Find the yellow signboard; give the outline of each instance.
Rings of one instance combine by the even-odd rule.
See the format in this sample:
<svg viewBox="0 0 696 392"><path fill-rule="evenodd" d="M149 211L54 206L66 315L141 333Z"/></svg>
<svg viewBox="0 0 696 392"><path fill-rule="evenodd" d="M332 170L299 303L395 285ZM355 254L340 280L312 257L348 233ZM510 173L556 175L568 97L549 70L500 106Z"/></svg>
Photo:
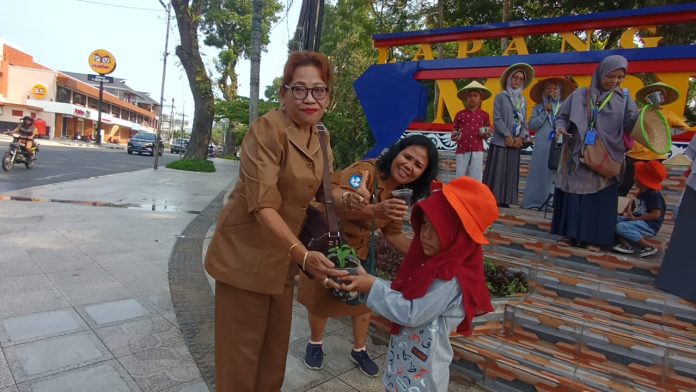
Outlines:
<svg viewBox="0 0 696 392"><path fill-rule="evenodd" d="M32 88L31 92L32 96L36 99L44 99L46 96L48 92L47 88L44 84L36 83Z"/></svg>
<svg viewBox="0 0 696 392"><path fill-rule="evenodd" d="M111 74L116 68L116 62L115 58L111 53L106 50L102 49L97 49L90 53L88 60L91 69L95 72L101 75Z"/></svg>

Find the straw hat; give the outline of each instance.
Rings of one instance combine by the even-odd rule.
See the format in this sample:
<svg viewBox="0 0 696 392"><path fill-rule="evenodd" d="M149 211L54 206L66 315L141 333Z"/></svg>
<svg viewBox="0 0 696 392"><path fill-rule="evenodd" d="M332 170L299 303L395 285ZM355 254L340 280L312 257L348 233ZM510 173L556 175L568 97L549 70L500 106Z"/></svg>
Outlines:
<svg viewBox="0 0 696 392"><path fill-rule="evenodd" d="M561 85L561 95L560 99L561 101L565 100L570 93L575 90L575 86L568 78L555 77L543 79L538 79L535 83L530 92L531 99L538 103L543 103L543 98L544 90L546 83L550 81L555 82Z"/></svg>
<svg viewBox="0 0 696 392"><path fill-rule="evenodd" d="M481 95L483 101L490 98L492 94L485 86L476 81L472 81L464 87L460 89L457 95L463 102L466 97L466 95L469 91L474 90L478 91Z"/></svg>
<svg viewBox="0 0 696 392"><path fill-rule="evenodd" d="M660 184L668 178L668 174L664 166L658 161L654 160L645 162L641 161L635 163L635 177L638 182L647 188L658 191L662 190L662 185Z"/></svg>
<svg viewBox="0 0 696 392"><path fill-rule="evenodd" d="M674 102L679 99L680 94L675 88L671 86L661 82L651 84L647 85L637 91L636 96L636 101L646 104L650 104L645 99L648 94L656 90L663 91L665 101L661 105L667 105Z"/></svg>
<svg viewBox="0 0 696 392"><path fill-rule="evenodd" d="M507 79L510 74L515 71L522 71L525 75L525 80L523 85L523 89L526 89L530 85L534 78L534 69L529 64L523 63L516 63L507 68L503 73L500 78L500 82L503 90L506 90Z"/></svg>
<svg viewBox="0 0 696 392"><path fill-rule="evenodd" d="M495 198L488 187L480 182L465 176L462 176L441 187L443 194L451 206L457 213L468 235L476 242L480 244L488 244L485 234L489 226L493 224L499 215L498 209Z"/></svg>

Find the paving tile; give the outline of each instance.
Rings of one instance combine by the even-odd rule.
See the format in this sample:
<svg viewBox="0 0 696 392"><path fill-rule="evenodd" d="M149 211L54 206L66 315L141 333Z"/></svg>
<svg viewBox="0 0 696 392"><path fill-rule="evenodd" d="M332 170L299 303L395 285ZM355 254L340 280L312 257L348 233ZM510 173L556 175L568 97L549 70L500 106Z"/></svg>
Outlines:
<svg viewBox="0 0 696 392"><path fill-rule="evenodd" d="M0 277L0 319L13 316L67 307L71 305L62 294L46 276L42 274L32 275L8 277Z"/></svg>
<svg viewBox="0 0 696 392"><path fill-rule="evenodd" d="M9 366L2 351L0 351L0 391L2 391L2 388L14 385L14 380L11 373Z"/></svg>
<svg viewBox="0 0 696 392"><path fill-rule="evenodd" d="M97 391L110 392L140 392L141 390L134 381L117 361L113 360L109 360L93 365L23 383L19 385L20 392L93 392Z"/></svg>
<svg viewBox="0 0 696 392"><path fill-rule="evenodd" d="M77 306L127 298L133 296L132 292L126 287L117 281L107 272L101 269L88 269L79 271L67 272L57 272L48 274L55 284L66 296L73 306Z"/></svg>
<svg viewBox="0 0 696 392"><path fill-rule="evenodd" d="M307 339L310 337L310 330L309 325L307 319L301 317L293 312L292 319L290 338L290 346L300 340Z"/></svg>
<svg viewBox="0 0 696 392"><path fill-rule="evenodd" d="M0 271L2 271L4 277L21 276L26 275L39 274L43 272L39 266L24 249L3 249L3 251L0 255Z"/></svg>
<svg viewBox="0 0 696 392"><path fill-rule="evenodd" d="M92 332L79 332L79 333L52 338L10 347L5 349L8 362L18 383L69 370L108 359L113 357Z"/></svg>
<svg viewBox="0 0 696 392"><path fill-rule="evenodd" d="M361 373L359 369L356 368L338 376L339 379L355 389L362 392L383 392L385 388L382 382L382 378L383 374L381 370L379 374L375 377L368 377ZM375 361L384 361L384 357L381 357Z"/></svg>
<svg viewBox="0 0 696 392"><path fill-rule="evenodd" d="M366 344L366 348L368 352L372 357L381 355L386 353L388 349L387 344L377 344L373 342L372 336L368 335ZM352 349L353 337L352 327L341 329L331 333L337 335L350 342Z"/></svg>
<svg viewBox="0 0 696 392"><path fill-rule="evenodd" d="M196 379L179 385L178 385L170 389L167 389L166 392L210 392L205 382L201 379Z"/></svg>
<svg viewBox="0 0 696 392"><path fill-rule="evenodd" d="M183 383L200 377L199 371L189 353L188 349L184 344L176 347L160 347L140 352L127 356L118 359L124 367L144 391L158 391L176 386Z"/></svg>
<svg viewBox="0 0 696 392"><path fill-rule="evenodd" d="M315 370L309 369L304 365L303 360L293 355L289 354L287 358L284 382L281 391L286 392L294 392L305 391L330 380L334 377L331 374L324 370Z"/></svg>
<svg viewBox="0 0 696 392"><path fill-rule="evenodd" d="M165 319L159 316L155 316L148 318L140 319L102 328L95 329L95 332L113 354L117 357L128 355L158 347L176 347L186 344L181 333L175 326Z"/></svg>
<svg viewBox="0 0 696 392"><path fill-rule="evenodd" d="M137 300L132 298L93 304L80 308L80 312L87 317L89 323L99 326L104 326L129 320L146 317L150 315L150 311Z"/></svg>
<svg viewBox="0 0 696 392"><path fill-rule="evenodd" d="M52 272L69 271L99 267L95 262L76 247L70 246L64 248L56 249L34 248L27 249L27 252L40 267L46 272Z"/></svg>
<svg viewBox="0 0 696 392"><path fill-rule="evenodd" d="M355 392L355 389L339 379L333 379L327 382L326 382L308 390L308 392Z"/></svg>
<svg viewBox="0 0 696 392"><path fill-rule="evenodd" d="M0 387L0 392L17 392L19 391L17 387L18 386L12 385L11 386L5 387Z"/></svg>
<svg viewBox="0 0 696 392"><path fill-rule="evenodd" d="M67 334L88 329L86 324L75 310L71 308L49 311L8 318L0 321L0 344L4 347L29 342L35 340Z"/></svg>

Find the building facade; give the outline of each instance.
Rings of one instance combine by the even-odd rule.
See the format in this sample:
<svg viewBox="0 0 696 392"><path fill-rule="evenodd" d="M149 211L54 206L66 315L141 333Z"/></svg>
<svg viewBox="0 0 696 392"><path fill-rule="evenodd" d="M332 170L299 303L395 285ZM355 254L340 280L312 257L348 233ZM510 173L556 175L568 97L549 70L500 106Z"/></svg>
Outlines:
<svg viewBox="0 0 696 392"><path fill-rule="evenodd" d="M39 127L39 137L74 139L78 137L89 139L96 137L99 89L86 81L86 74L77 74L52 70L33 61L33 57L6 44L2 44L2 54L0 58L0 131L14 128L24 116L28 115L37 119L37 125L44 122L46 127ZM134 94L138 97L130 97L126 93L119 95L115 88L107 89L106 84L101 109L104 142L125 144L129 138L139 131L155 132L157 127L158 104L144 93Z"/></svg>

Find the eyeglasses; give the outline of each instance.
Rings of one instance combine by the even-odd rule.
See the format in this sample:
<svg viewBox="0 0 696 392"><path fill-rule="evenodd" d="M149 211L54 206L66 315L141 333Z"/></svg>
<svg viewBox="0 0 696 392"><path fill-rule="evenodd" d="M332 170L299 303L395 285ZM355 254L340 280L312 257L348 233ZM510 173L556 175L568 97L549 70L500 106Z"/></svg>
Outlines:
<svg viewBox="0 0 696 392"><path fill-rule="evenodd" d="M293 86L285 85L284 87L291 90L294 98L300 100L306 99L310 91L314 99L319 100L325 99L329 91L328 87L317 87L309 88L302 86Z"/></svg>

